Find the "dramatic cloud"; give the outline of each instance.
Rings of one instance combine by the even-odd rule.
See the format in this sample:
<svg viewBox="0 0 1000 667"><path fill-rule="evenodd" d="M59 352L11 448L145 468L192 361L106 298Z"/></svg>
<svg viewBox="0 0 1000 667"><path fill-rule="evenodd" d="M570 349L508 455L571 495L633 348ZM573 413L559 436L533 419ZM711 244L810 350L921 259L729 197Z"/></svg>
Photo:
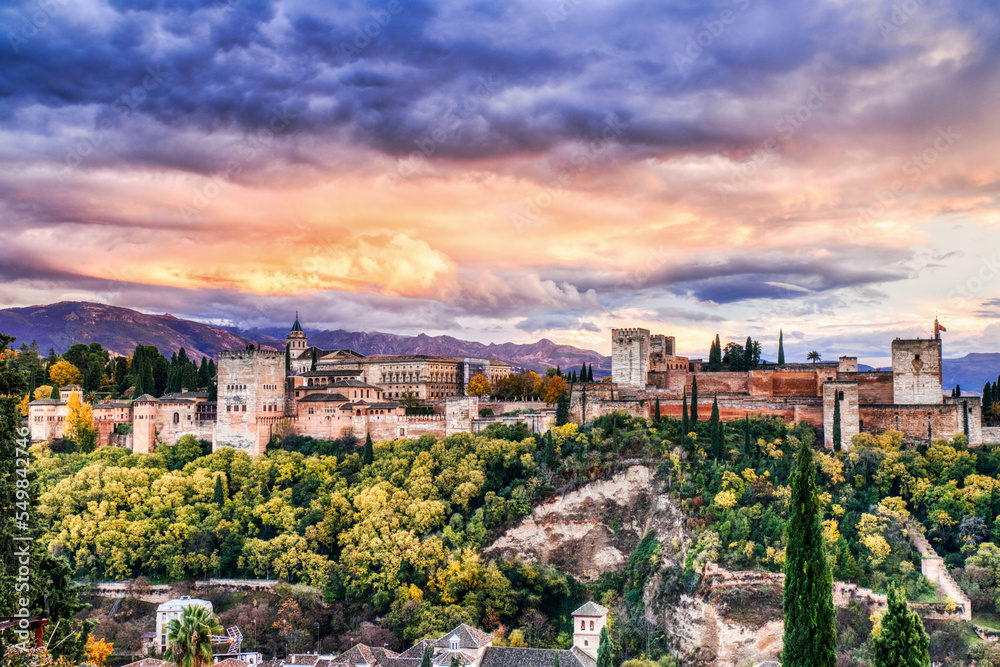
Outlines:
<svg viewBox="0 0 1000 667"><path fill-rule="evenodd" d="M219 1L15 0L0 8L0 219L5 227L0 252L0 306L85 298L246 326L285 325L290 309L309 310L311 321L349 329L453 331L488 340L545 336L607 351L610 326L667 327L698 356L715 332L771 340L779 327L803 331L802 348L874 354L904 329L923 330L936 312L953 323L955 351L972 351L1000 305L1000 269L991 269L1000 215L1000 142L995 111L1000 104L1000 9L990 3L825 1L765 3L749 0L597 3L466 0ZM866 331L830 332L844 320L864 324Z"/></svg>

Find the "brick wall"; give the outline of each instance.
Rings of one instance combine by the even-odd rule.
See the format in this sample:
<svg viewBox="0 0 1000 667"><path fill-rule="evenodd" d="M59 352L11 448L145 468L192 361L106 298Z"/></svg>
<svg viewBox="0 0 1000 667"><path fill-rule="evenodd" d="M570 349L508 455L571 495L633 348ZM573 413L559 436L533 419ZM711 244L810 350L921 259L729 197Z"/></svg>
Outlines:
<svg viewBox="0 0 1000 667"><path fill-rule="evenodd" d="M861 431L879 433L895 428L914 440L925 440L937 438L950 438L956 434L962 433L963 429L959 422L959 408L953 405L941 405L861 405L860 410Z"/></svg>

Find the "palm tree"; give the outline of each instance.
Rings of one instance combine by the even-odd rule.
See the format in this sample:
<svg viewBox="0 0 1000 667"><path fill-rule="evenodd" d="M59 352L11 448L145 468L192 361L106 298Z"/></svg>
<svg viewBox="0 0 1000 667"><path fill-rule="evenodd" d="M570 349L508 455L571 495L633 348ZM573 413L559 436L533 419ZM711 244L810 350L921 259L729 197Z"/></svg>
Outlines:
<svg viewBox="0 0 1000 667"><path fill-rule="evenodd" d="M218 618L206 607L196 604L192 604L183 608L180 619L172 619L167 626L167 641L168 649L164 656L167 661L173 661L180 667L199 667L212 664L212 646L211 635L222 635L223 629Z"/></svg>
<svg viewBox="0 0 1000 667"><path fill-rule="evenodd" d="M821 354L817 351L810 351L807 355L807 359L812 361L815 365L816 362L821 360Z"/></svg>

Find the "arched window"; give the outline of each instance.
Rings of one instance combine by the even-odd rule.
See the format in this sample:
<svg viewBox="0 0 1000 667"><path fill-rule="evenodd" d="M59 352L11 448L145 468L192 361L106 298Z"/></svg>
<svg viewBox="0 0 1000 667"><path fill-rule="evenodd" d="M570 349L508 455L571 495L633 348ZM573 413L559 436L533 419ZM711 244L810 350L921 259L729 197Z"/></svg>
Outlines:
<svg viewBox="0 0 1000 667"><path fill-rule="evenodd" d="M583 620L581 620L581 631L585 630L586 628L586 622Z"/></svg>
<svg viewBox="0 0 1000 667"><path fill-rule="evenodd" d="M173 422L174 424L178 424L180 420L179 415L176 411L173 415Z"/></svg>
<svg viewBox="0 0 1000 667"><path fill-rule="evenodd" d="M594 629L594 622L592 619L590 622L590 630L593 631Z"/></svg>

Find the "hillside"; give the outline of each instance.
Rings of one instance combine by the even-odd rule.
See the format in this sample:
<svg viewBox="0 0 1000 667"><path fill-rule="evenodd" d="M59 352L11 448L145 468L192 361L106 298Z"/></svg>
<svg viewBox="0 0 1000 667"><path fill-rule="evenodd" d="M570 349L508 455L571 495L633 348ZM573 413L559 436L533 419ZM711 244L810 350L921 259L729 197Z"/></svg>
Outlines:
<svg viewBox="0 0 1000 667"><path fill-rule="evenodd" d="M942 378L945 389L949 389L959 383L964 393L971 393L980 394L986 381L996 382L1000 371L1000 353L970 353L964 357L956 359L943 359L943 365Z"/></svg>
<svg viewBox="0 0 1000 667"><path fill-rule="evenodd" d="M221 349L246 347L250 340L219 327L177 318L169 314L145 314L130 309L94 303L69 301L46 305L0 310L0 332L18 337L17 344L36 340L43 354L53 347L60 354L75 343L98 342L106 349L118 354L131 354L139 344L156 346L165 355L184 347L189 356L196 359L204 355L215 357Z"/></svg>

